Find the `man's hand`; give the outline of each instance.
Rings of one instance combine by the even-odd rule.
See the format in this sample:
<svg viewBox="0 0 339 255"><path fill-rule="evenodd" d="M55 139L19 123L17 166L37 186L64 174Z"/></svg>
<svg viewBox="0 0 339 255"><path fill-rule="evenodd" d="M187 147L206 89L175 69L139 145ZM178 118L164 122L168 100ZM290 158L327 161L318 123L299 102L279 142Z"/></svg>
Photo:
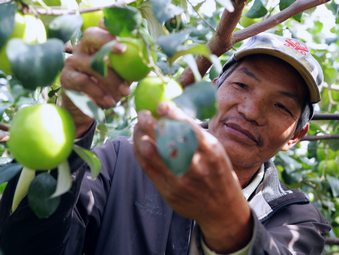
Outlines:
<svg viewBox="0 0 339 255"><path fill-rule="evenodd" d="M63 88L67 90L74 90L86 94L92 99L95 104L104 109L115 106L117 102L121 100L122 96L128 96L130 83L123 80L111 69L109 68L107 75L105 78L91 68L90 63L96 52L106 43L117 38L104 29L102 21L101 23L101 27L91 27L84 31L82 40L75 47L72 55L65 61L65 65L62 71L60 80ZM63 107L72 115L76 128L76 137L79 138L87 131L94 121L77 108L65 94L63 96ZM126 45L117 43L111 51L116 54L123 53L126 49Z"/></svg>
<svg viewBox="0 0 339 255"><path fill-rule="evenodd" d="M178 108L170 103L161 103L157 108L159 115L189 122L193 127L199 143L199 147L192 160L191 166L183 176L179 178L173 175L163 162L157 151L155 130L157 122L148 111L143 111L139 112L138 123L135 128L134 137L134 148L135 154L142 168L152 181L166 202L181 216L195 220L200 227L204 235L204 239L208 247L218 253L228 253L236 251L247 245L251 238L252 234L252 222L250 208L243 195L236 175L232 168L231 163L223 147L216 138L204 130Z"/></svg>

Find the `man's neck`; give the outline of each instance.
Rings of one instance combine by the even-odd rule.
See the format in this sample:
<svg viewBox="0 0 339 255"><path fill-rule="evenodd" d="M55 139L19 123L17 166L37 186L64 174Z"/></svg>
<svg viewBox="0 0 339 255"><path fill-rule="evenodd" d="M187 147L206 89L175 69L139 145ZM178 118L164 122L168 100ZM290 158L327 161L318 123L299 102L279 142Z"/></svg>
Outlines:
<svg viewBox="0 0 339 255"><path fill-rule="evenodd" d="M241 187L244 188L248 185L255 176L260 168L261 166L258 167L246 169L244 168L238 169L235 167L234 166L234 171L235 171L238 177Z"/></svg>

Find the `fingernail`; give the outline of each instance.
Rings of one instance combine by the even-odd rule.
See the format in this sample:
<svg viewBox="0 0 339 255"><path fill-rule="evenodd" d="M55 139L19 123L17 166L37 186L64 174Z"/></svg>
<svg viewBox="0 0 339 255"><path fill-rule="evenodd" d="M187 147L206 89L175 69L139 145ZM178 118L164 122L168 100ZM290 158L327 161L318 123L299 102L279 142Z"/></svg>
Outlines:
<svg viewBox="0 0 339 255"><path fill-rule="evenodd" d="M124 43L116 43L111 52L114 53L120 54L121 53L125 52L127 48L127 45Z"/></svg>
<svg viewBox="0 0 339 255"><path fill-rule="evenodd" d="M110 96L109 95L105 95L103 99L104 104L107 105L111 106L115 106L116 104L115 100Z"/></svg>
<svg viewBox="0 0 339 255"><path fill-rule="evenodd" d="M160 102L157 107L157 112L160 116L164 116L168 114L169 108L168 104L166 103L168 102Z"/></svg>
<svg viewBox="0 0 339 255"><path fill-rule="evenodd" d="M130 93L130 89L128 84L124 83L120 85L119 88L120 93L124 96L128 96Z"/></svg>

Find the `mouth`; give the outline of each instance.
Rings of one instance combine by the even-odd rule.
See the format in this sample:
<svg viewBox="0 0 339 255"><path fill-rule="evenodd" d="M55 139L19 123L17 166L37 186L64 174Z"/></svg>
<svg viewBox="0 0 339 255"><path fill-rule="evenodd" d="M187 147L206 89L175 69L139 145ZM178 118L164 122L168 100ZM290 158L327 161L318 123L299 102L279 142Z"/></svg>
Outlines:
<svg viewBox="0 0 339 255"><path fill-rule="evenodd" d="M226 126L228 131L233 135L251 144L255 144L261 147L261 143L263 143L258 141L262 139L258 139L249 131L240 127L238 124L232 123L225 123L225 127Z"/></svg>

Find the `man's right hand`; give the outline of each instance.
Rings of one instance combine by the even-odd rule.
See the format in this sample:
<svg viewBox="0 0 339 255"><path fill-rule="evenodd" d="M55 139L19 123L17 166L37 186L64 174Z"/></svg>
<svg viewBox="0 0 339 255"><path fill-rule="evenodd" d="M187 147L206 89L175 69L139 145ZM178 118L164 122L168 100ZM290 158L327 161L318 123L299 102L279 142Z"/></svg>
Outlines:
<svg viewBox="0 0 339 255"><path fill-rule="evenodd" d="M91 27L84 31L82 39L74 48L73 55L66 59L64 68L63 68L60 79L63 89L77 91L87 95L93 100L93 102L103 109L115 106L121 99L123 97L128 95L130 83L123 80L110 68L108 68L107 76L104 78L90 67L90 62L95 54L105 43L118 39L109 33L104 27L102 21L100 27ZM71 115L74 121L76 128L76 138L79 138L85 134L92 124L94 120L85 114L75 106L67 96L63 93L63 101L62 105ZM112 53L118 54L123 53L126 49L126 45L117 43L112 50Z"/></svg>

